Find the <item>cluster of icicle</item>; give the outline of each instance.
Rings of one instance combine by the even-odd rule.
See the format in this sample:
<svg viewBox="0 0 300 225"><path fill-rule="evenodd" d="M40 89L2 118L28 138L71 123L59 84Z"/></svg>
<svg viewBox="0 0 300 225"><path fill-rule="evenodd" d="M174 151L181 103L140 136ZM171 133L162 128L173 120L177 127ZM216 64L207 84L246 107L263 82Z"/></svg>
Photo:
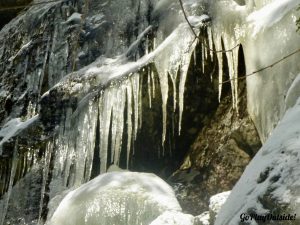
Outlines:
<svg viewBox="0 0 300 225"><path fill-rule="evenodd" d="M167 43L161 43L163 50L149 60L149 64L141 68L136 72L128 74L125 79L120 79L116 81L112 81L108 87L102 90L97 97L90 99L86 107L81 108L74 112L71 109L67 110L66 117L60 127L60 131L51 145L55 152L55 162L53 176L52 187L56 190L58 186L65 187L70 187L77 186L88 181L91 175L94 153L95 149L99 149L100 163L100 169L99 173L104 173L111 164L119 164L122 146L126 146L126 153L127 167L129 166L130 158L134 153L133 144L137 137L138 131L141 127L142 123L142 79L146 79L149 99L149 107L151 107L152 101L155 97L155 89L160 88L162 99L163 125L162 144L164 144L166 133L167 109L169 86L169 78L173 86L174 94L174 112L178 106L179 116L179 132L180 132L184 101L184 95L185 83L191 57L196 57L194 53L195 47L200 43L202 50L202 57L201 62L202 72L205 73L205 63L208 58L213 59L215 53L219 61L219 82L222 83L223 79L223 52L216 53L211 49L222 49L221 41L221 37L213 37L213 33L209 27L207 30L208 38L203 38L202 42L195 39L188 26L180 26L176 31L175 38ZM231 52L226 52L226 56L228 60L228 65L231 82L234 107L237 107L237 73L238 47ZM158 78L160 87L155 87L154 79ZM96 148L95 143L98 138L100 147ZM176 83L179 78L179 83L178 92L177 94ZM122 143L125 139L124 134L126 133L127 138L126 143ZM95 137L97 133L97 126L99 130L99 137ZM155 70L150 68L154 64ZM223 85L220 85L220 93ZM225 46L230 45L225 42ZM194 58L194 62L198 61Z"/></svg>
<svg viewBox="0 0 300 225"><path fill-rule="evenodd" d="M185 84L191 58L194 57L194 62L200 62L203 74L205 73L205 63L208 58L213 59L217 55L219 67L219 84L223 83L223 52L214 52L222 49L221 36L213 32L208 26L207 31L208 38L204 38L200 41L196 39L188 26L180 25L169 37L153 50L157 49L157 54L149 53L149 59L147 63L141 63L141 67L137 71L129 73L117 81L112 80L108 86L100 91L98 95L89 100L85 107L78 108L74 113L70 107L66 112L65 119L61 122L58 133L47 145L45 156L41 208L42 213L43 198L50 168L50 161L52 157L54 162L50 187L50 199L65 189L78 186L90 180L91 176L95 149L99 148L100 166L100 173L104 173L111 164L119 164L122 147L126 144L127 167L129 166L130 156L134 153L133 144L137 137L138 131L142 126L142 79L147 79L147 85L150 109L155 95L155 89L160 88L162 99L163 124L162 145L165 141L167 117L167 107L169 88L169 78L173 86L174 94L174 112L178 106L179 116L179 129L180 133L184 101L184 94ZM233 100L233 104L237 109L237 73L238 47L226 53L231 83ZM201 44L202 60L196 60L195 47ZM230 46L230 40L224 39L224 46ZM158 77L160 87L155 87L155 81ZM122 143L126 132L127 143ZM222 84L218 88L221 96ZM97 148L96 147L96 139L100 140ZM14 176L14 168L11 175ZM8 186L12 187L12 181ZM155 70L151 69L154 64ZM179 86L177 91L177 82Z"/></svg>
<svg viewBox="0 0 300 225"><path fill-rule="evenodd" d="M54 169L50 186L55 190L52 197L59 191L59 187L70 187L77 186L88 181L91 176L95 148L100 150L99 154L100 158L100 173L106 172L108 166L112 164L119 164L122 146L126 146L127 166L129 165L130 157L134 152L133 144L137 137L138 131L141 127L142 123L142 78L147 80L147 88L149 96L149 107L151 107L151 102L155 97L155 84L154 80L158 78L162 97L163 125L162 144L165 142L167 114L167 106L169 86L169 77L172 82L174 87L174 111L178 106L180 113L180 118L183 111L183 98L186 78L190 60L193 54L194 49L197 43L189 30L188 26L179 26L172 40L161 44L164 48L154 57L149 57L149 61L147 65L117 81L112 81L109 86L101 90L97 97L89 100L85 107L78 108L74 113L71 108L67 110L65 119L60 126L57 136L49 145L48 151L55 155L54 165ZM177 78L179 81L179 89L177 94L176 87ZM100 141L98 148L95 145L97 137ZM122 143L127 136L126 143ZM151 69L155 64L155 70ZM98 127L99 132L95 131Z"/></svg>
<svg viewBox="0 0 300 225"><path fill-rule="evenodd" d="M216 54L218 60L219 82L219 102L221 98L222 89L224 82L229 83L231 87L232 101L233 108L238 112L238 62L239 46L236 40L225 33L221 33L215 29L208 29L209 43L209 50L211 54ZM224 57L226 57L228 63L227 66L228 66L229 80L224 80L224 70L223 65ZM212 48L214 44L215 48ZM222 44L223 41L223 46Z"/></svg>

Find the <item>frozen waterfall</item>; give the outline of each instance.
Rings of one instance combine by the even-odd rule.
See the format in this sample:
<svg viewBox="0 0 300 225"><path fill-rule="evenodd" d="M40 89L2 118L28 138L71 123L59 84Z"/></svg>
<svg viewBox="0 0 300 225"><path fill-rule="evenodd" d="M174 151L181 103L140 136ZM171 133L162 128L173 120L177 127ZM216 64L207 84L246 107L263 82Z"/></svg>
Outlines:
<svg viewBox="0 0 300 225"><path fill-rule="evenodd" d="M248 111L255 124L262 141L267 143L260 154L273 156L268 149L269 144L290 123L296 120L297 108L300 65L296 54L280 60L299 48L300 35L296 32L297 8L300 0L263 0L233 1L184 0L183 5L189 24L185 18L178 2L169 0L107 1L66 0L33 5L4 27L0 33L0 84L0 103L5 105L5 110L1 109L0 152L0 188L2 225L7 218L14 218L13 203L14 191L22 189L22 185L36 179L40 186L39 192L18 197L24 206L32 198L39 202L37 215L30 217L32 223L44 223L47 217L48 202L72 190L64 199L48 224L81 224L95 224L100 217L108 224L156 224L160 221L174 216L173 211L179 212L180 208L170 187L152 175L132 172L106 173L109 165L120 165L123 160L129 169L136 150L134 146L146 118L144 113L146 102L151 110L158 101L161 112L161 139L157 146L158 155L168 154L165 147L172 144L169 140L171 135L184 133L182 127L185 108L185 93L190 87L186 85L189 72L197 68L195 76L207 76L219 92L219 102L222 98L225 86L229 84L232 100L232 109L239 113L239 80L246 79ZM223 209L217 224L223 224L221 220L229 221L234 211ZM245 181L253 172L248 169L238 185ZM193 224L193 218L183 215L181 220ZM229 201L236 200L241 193L233 193ZM247 77L239 73L240 68L245 67ZM288 156L294 153L294 149L288 149ZM248 205L254 203L250 195ZM295 140L290 144L299 146ZM100 176L91 181L95 174ZM148 93L145 98L143 89ZM172 125L168 124L172 116ZM264 167L260 165L256 172Z"/></svg>

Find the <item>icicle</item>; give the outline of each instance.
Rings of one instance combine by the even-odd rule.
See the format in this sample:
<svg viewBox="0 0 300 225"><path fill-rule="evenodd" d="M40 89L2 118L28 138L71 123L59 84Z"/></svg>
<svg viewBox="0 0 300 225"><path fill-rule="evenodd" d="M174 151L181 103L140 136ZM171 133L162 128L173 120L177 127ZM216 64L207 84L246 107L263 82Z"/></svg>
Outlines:
<svg viewBox="0 0 300 225"><path fill-rule="evenodd" d="M139 112L139 129L141 129L142 125L142 92L143 76L140 77L141 80L138 82L140 82L139 89L138 104Z"/></svg>
<svg viewBox="0 0 300 225"><path fill-rule="evenodd" d="M223 52L220 52L216 53L216 54L218 61L218 66L219 82L219 95L218 97L220 103L222 91L223 85L222 86L223 80ZM222 48L221 40L220 38L216 38L215 45L217 50L220 51Z"/></svg>
<svg viewBox="0 0 300 225"><path fill-rule="evenodd" d="M202 63L202 73L205 74L205 60L206 62L205 55L205 46L203 42L201 44L202 49L201 47L201 53L202 61L201 59ZM204 39L203 40L204 42Z"/></svg>
<svg viewBox="0 0 300 225"><path fill-rule="evenodd" d="M152 90L151 86L152 88L151 81L151 72L152 71L148 70L147 79L148 93L149 104L149 108L152 108L152 99L151 92L152 94Z"/></svg>
<svg viewBox="0 0 300 225"><path fill-rule="evenodd" d="M178 130L179 136L181 131L182 118L184 103L184 93L186 78L187 77L188 65L184 63L180 69L180 74L179 91L179 126Z"/></svg>
<svg viewBox="0 0 300 225"><path fill-rule="evenodd" d="M197 65L197 62L196 51L193 51L193 55L194 67L198 66Z"/></svg>
<svg viewBox="0 0 300 225"><path fill-rule="evenodd" d="M235 48L233 51L233 66L235 74L234 86L235 96L235 101L236 105L235 106L237 114L239 112L238 107L238 97L239 99L238 92L238 56L239 48Z"/></svg>
<svg viewBox="0 0 300 225"><path fill-rule="evenodd" d="M189 67L189 64L191 56L195 48L197 43L195 41L190 47L191 51L187 53L182 56L181 61L180 73L179 90L179 128L178 130L179 136L181 131L182 118L184 103L184 93L186 80Z"/></svg>
<svg viewBox="0 0 300 225"><path fill-rule="evenodd" d="M122 144L123 133L124 127L124 113L126 98L126 90L124 85L121 85L121 86L117 88L117 94L115 100L117 101L114 103L113 110L113 115L114 115L112 123L115 123L116 131L115 137L112 140L114 148L112 148L112 150L114 154L114 164L118 165L120 160L120 155Z"/></svg>
<svg viewBox="0 0 300 225"><path fill-rule="evenodd" d="M8 190L5 197L6 197L4 203L3 202L3 207L2 216L1 225L4 225L5 220L8 208L10 198L13 186L13 184L16 172L18 161L18 139L17 137L15 144L13 153L12 164L10 172L10 178L9 183Z"/></svg>
<svg viewBox="0 0 300 225"><path fill-rule="evenodd" d="M209 50L211 59L212 61L214 57L213 52L214 51L210 51L213 49L213 37L211 27L209 27L207 28L208 38L208 44L210 45L208 45L210 49Z"/></svg>
<svg viewBox="0 0 300 225"><path fill-rule="evenodd" d="M138 74L134 74L131 78L132 90L134 105L133 103L134 121L134 127L133 132L134 136L134 140L136 140L137 136L138 127L139 115L139 102L138 104L139 96L139 76Z"/></svg>
<svg viewBox="0 0 300 225"><path fill-rule="evenodd" d="M74 183L73 185L77 187L77 186L81 185L84 181L85 164L87 152L88 142L88 133L90 132L89 127L88 115L88 110L84 110L80 115L78 119L77 129L78 130L74 129L75 133L73 133L73 137L75 141L74 152L75 153L74 157L75 157L72 163L76 165L73 177L74 177ZM93 119L96 120L96 114Z"/></svg>
<svg viewBox="0 0 300 225"><path fill-rule="evenodd" d="M205 61L207 61L208 55L208 51L209 51L207 47L208 46L209 46L207 39L208 38L204 38L203 40L204 46L203 44L204 50L204 57Z"/></svg>
<svg viewBox="0 0 300 225"><path fill-rule="evenodd" d="M48 178L49 169L50 165L50 161L52 153L53 147L53 143L49 141L46 147L45 154L43 161L44 159L42 182L41 193L41 197L39 210L38 225L40 225L42 221L40 220L43 218L41 218L43 210L44 199L46 187L47 182Z"/></svg>
<svg viewBox="0 0 300 225"><path fill-rule="evenodd" d="M167 110L168 92L169 88L168 83L168 73L166 70L165 73L160 73L158 74L160 83L162 98L162 106L163 120L163 124L162 141L162 145L164 145L166 135L166 131L167 115Z"/></svg>
<svg viewBox="0 0 300 225"><path fill-rule="evenodd" d="M113 163L114 159L115 149L115 143L116 137L118 130L117 131L118 122L118 120L117 122L119 116L118 113L118 94L119 96L118 92L119 92L117 88L110 88L112 89L106 91L110 91L112 93L112 97L111 101L113 102L112 107L112 112L111 129L111 156L110 163Z"/></svg>
<svg viewBox="0 0 300 225"><path fill-rule="evenodd" d="M94 154L95 145L96 135L96 129L98 117L99 117L98 112L98 99L92 99L89 103L89 107L87 117L88 115L88 131L87 136L88 144L87 142L88 148L87 146L86 160L86 164L84 181L86 182L90 180L91 173L93 160Z"/></svg>
<svg viewBox="0 0 300 225"><path fill-rule="evenodd" d="M234 64L233 53L231 52L226 52L227 59L228 61L229 75L231 87L232 96L232 100L233 108L237 109L236 108L236 104L235 85L234 86L235 80L234 82L235 78L235 68ZM226 47L225 48L226 50Z"/></svg>
<svg viewBox="0 0 300 225"><path fill-rule="evenodd" d="M132 138L132 89L131 82L126 86L127 96L127 136L128 134L127 143L127 169L129 168L130 154Z"/></svg>
<svg viewBox="0 0 300 225"><path fill-rule="evenodd" d="M103 99L101 103L99 104L100 118L100 141L101 139L100 146L100 163L101 161L100 169L100 173L102 173L106 172L107 168L107 157L109 132L110 132L111 117L113 104L112 97L112 92L108 90L105 90L103 95Z"/></svg>
<svg viewBox="0 0 300 225"><path fill-rule="evenodd" d="M155 90L156 92L155 87L155 76L153 71L151 69L151 74L152 88L152 94L154 100L155 98Z"/></svg>
<svg viewBox="0 0 300 225"><path fill-rule="evenodd" d="M171 72L171 70L169 74L172 82L173 88L173 109L174 113L176 111L177 101L177 90L176 85L178 70L174 71L176 72Z"/></svg>
<svg viewBox="0 0 300 225"><path fill-rule="evenodd" d="M64 165L63 174L63 187L67 187L68 183L70 183L70 178L73 174L69 173L73 171L70 171L71 165L72 165L75 158L75 149L76 137L74 137L74 132L76 132L76 129L74 130L71 129L71 121L72 109L68 107L66 114L66 118L64 126L64 130L61 130L60 137L62 142L61 144L62 148L63 158L60 158L61 162L60 161L61 165Z"/></svg>

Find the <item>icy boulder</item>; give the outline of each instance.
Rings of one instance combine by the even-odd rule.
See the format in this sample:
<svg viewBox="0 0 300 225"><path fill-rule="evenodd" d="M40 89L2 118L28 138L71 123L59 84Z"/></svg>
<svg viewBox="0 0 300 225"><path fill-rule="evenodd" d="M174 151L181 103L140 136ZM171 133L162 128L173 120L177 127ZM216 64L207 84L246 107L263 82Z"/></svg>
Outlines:
<svg viewBox="0 0 300 225"><path fill-rule="evenodd" d="M172 188L161 179L152 174L131 172L112 172L101 175L68 194L59 205L54 214L47 225L94 225L98 224L105 225L148 225L159 216L166 211L171 211L180 212L181 208L175 197Z"/></svg>

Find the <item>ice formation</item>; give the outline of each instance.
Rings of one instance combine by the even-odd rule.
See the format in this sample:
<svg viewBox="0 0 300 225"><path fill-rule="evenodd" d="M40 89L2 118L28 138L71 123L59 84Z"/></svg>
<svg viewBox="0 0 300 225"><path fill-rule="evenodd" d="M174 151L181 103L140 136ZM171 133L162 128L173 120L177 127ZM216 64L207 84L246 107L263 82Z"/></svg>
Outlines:
<svg viewBox="0 0 300 225"><path fill-rule="evenodd" d="M55 131L54 137L47 141L43 158L42 200L40 206L42 212L44 194L49 194L51 199L66 190L82 185L90 180L95 149L99 149L100 163L99 173L104 173L111 164L119 164L121 151L126 151L127 168L133 153L133 144L136 139L143 120L141 91L143 87L142 79L146 79L150 108L154 99L155 90L160 89L162 100L162 146L166 140L167 110L170 89L174 90L173 109L179 111L178 131L180 132L184 105L185 84L191 59L194 58L194 66L200 67L202 72L206 74L206 62L216 58L219 77L219 100L222 96L223 82L229 82L231 89L233 107L238 111L238 83L239 53L243 48L247 75L269 66L267 70L262 70L246 78L248 110L255 123L262 140L265 141L270 137L260 153L261 157L274 156L272 163L278 159L277 150L271 153L267 149L275 139L276 133L284 133L284 124L296 119L297 106L292 106L298 101L299 73L300 68L296 54L275 65L272 64L299 48L300 35L295 32L297 14L295 10L300 0L254 0L239 4L234 0L216 1L184 1L189 20L195 32L205 36L196 40L176 3L168 0L158 1L141 1L133 5L127 1L107 1L97 0L92 4L88 13L80 8L87 8L83 1L65 1L33 6L2 29L0 36L0 55L3 62L0 66L2 72L0 97L5 97L12 87L3 82L9 74L5 68L15 68L14 72L18 77L20 93L13 93L12 99L20 101L29 95L33 96L26 106L26 114L24 119L8 118L0 132L1 138L0 146L17 137L20 132L38 120ZM8 191L8 198L3 210L6 211L12 186L12 181L15 176L15 165L10 166L6 165L1 166L1 178L5 184L0 193ZM294 126L284 137L288 140L286 155L296 154L289 144L297 145ZM248 176L255 176L266 164L258 163L260 167L252 171L248 168L238 186L243 185ZM140 18L136 30L127 39L123 37L129 24L136 23L135 18ZM42 33L34 33L37 38L22 34L30 32L34 24L38 24ZM233 212L224 210L219 220L227 221ZM196 61L195 46L201 46L201 59ZM150 10L157 20L152 24L146 18ZM232 200L242 199L233 196L243 196L247 194L233 191ZM51 171L50 193L46 193L49 171ZM278 193L288 196L286 190L278 189ZM15 109L13 116L21 113L22 109ZM285 116L274 132L273 127ZM159 79L159 86L155 85L154 79ZM15 29L23 26L19 34ZM26 84L26 89L22 90L22 84ZM292 179L284 181L292 184ZM87 41L81 43L83 36ZM94 146L99 139L99 146ZM81 190L88 186L81 186ZM16 159L14 154L12 162Z"/></svg>
<svg viewBox="0 0 300 225"><path fill-rule="evenodd" d="M152 174L129 172L111 172L99 176L71 192L63 199L47 225L90 225L97 224L108 225L112 224L135 225L149 224L157 217L166 211L170 211L178 213L182 210L179 204L171 187L158 177ZM193 221L192 215L191 218L186 217Z"/></svg>

